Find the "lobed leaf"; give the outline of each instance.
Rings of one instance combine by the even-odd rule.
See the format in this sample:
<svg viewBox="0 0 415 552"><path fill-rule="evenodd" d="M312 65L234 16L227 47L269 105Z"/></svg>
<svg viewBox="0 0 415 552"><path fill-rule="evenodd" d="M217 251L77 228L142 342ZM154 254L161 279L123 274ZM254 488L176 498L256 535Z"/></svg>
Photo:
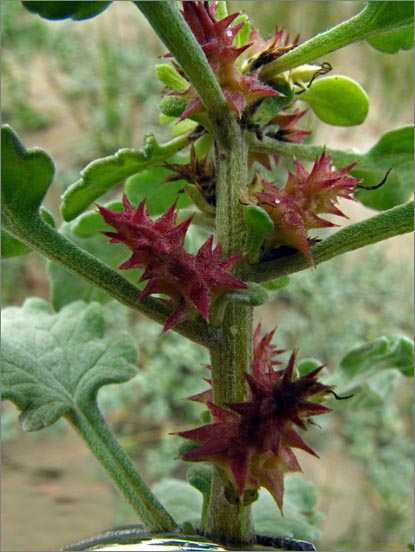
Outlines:
<svg viewBox="0 0 415 552"><path fill-rule="evenodd" d="M284 497L284 516L280 513L271 495L262 489L259 492L259 497L252 507L252 512L254 520L256 532L274 536L293 537L297 539L318 540L320 536L320 532L316 525L322 518L322 514L316 512L317 494L314 485L295 475L289 474L284 477L285 490Z"/></svg>
<svg viewBox="0 0 415 552"><path fill-rule="evenodd" d="M166 181L167 177L172 174L171 171L161 167L153 167L148 170L144 171L129 178L126 183L125 188L125 192L130 202L136 206L146 198L146 206L151 216L162 214L177 200L177 208L182 208L190 206L192 202L186 193L183 193L186 183L182 180L171 182Z"/></svg>
<svg viewBox="0 0 415 552"><path fill-rule="evenodd" d="M387 170L392 169L385 184L376 190L358 190L355 195L358 200L368 207L379 210L386 210L404 203L409 200L413 193L414 134L414 126L406 126L386 133L381 138L368 152L359 156L357 166L350 172L353 176L365 178L364 186L368 187L377 185L384 177Z"/></svg>
<svg viewBox="0 0 415 552"><path fill-rule="evenodd" d="M315 81L300 97L301 100L305 101L322 121L328 124L338 126L352 126L362 124L366 119L369 109L369 100L367 95L363 88L355 81L349 77L341 76L329 76Z"/></svg>
<svg viewBox="0 0 415 552"><path fill-rule="evenodd" d="M405 337L381 337L373 341L354 349L343 358L333 376L333 383L337 386L339 395L354 395L351 399L337 404L345 408L369 408L381 405L387 400L389 396L398 386L403 376L413 377L414 373L413 362L414 351L413 342Z"/></svg>
<svg viewBox="0 0 415 552"><path fill-rule="evenodd" d="M156 165L159 165L189 144L188 136L181 136L161 145L157 141L153 134L147 134L144 139L144 145L142 149L138 150L123 148L113 155L93 161L81 172L81 178L67 189L63 196L61 210L63 218L67 221L73 220L113 186L128 177Z"/></svg>
<svg viewBox="0 0 415 552"><path fill-rule="evenodd" d="M78 21L92 18L101 13L108 8L112 1L53 1L23 1L22 4L27 10L40 16L45 19L52 20L60 20L69 18L73 20Z"/></svg>
<svg viewBox="0 0 415 552"><path fill-rule="evenodd" d="M374 48L384 53L390 54L394 54L402 50L408 50L413 48L414 44L414 39L413 26L412 24L397 30L390 31L376 35L367 39L368 43Z"/></svg>
<svg viewBox="0 0 415 552"><path fill-rule="evenodd" d="M20 141L17 135L9 125L3 125L1 135L1 145L2 165L1 169L2 185L2 209L4 213L12 213L14 217L25 219L36 214L52 182L54 175L54 165L50 156L39 148L27 150Z"/></svg>
<svg viewBox="0 0 415 552"><path fill-rule="evenodd" d="M104 385L125 382L135 376L137 352L132 338L126 333L104 338L104 316L98 304L87 305L80 301L73 303L56 314L48 303L40 299L31 298L26 300L22 307L10 307L3 310L3 330L2 349L3 365L2 384L2 398L13 402L21 412L20 421L25 431L36 431L52 424L70 411L82 412L90 403L95 401L99 389Z"/></svg>
<svg viewBox="0 0 415 552"><path fill-rule="evenodd" d="M177 521L179 523L189 522L199 523L202 506L202 496L196 489L184 481L172 478L165 478L153 485L152 490L156 496L161 500L167 509Z"/></svg>
<svg viewBox="0 0 415 552"><path fill-rule="evenodd" d="M189 82L181 76L175 68L170 65L164 64L159 64L155 66L156 74L157 78L166 86L178 91L186 90L189 86Z"/></svg>

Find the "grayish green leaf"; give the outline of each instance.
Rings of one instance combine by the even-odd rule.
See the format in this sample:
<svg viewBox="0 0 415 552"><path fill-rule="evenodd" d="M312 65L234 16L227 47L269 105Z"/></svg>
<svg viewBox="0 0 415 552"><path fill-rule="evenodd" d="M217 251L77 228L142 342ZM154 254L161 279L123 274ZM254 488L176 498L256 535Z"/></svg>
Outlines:
<svg viewBox="0 0 415 552"><path fill-rule="evenodd" d="M322 518L322 514L316 511L317 493L313 485L297 475L289 474L284 477L285 490L283 511L284 509L284 515L282 516L271 495L262 488L259 493L259 499L253 504L252 509L256 532L274 536L294 537L298 539L315 540L319 539L320 532L316 525Z"/></svg>
<svg viewBox="0 0 415 552"><path fill-rule="evenodd" d="M24 430L35 431L52 424L69 411L82 412L95 397L100 387L107 384L125 382L136 375L135 365L137 354L135 344L128 334L117 334L105 339L103 314L98 304L72 303L56 314L48 303L40 299L32 298L25 301L22 307L10 307L3 310L3 331L2 348L3 366L2 381L3 385L2 398L11 400L21 412L20 419Z"/></svg>

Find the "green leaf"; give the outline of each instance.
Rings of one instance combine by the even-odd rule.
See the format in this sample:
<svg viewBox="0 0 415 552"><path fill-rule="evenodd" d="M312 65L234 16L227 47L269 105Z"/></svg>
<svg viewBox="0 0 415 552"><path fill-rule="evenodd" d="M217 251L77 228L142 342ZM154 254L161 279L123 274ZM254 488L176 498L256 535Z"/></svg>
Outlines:
<svg viewBox="0 0 415 552"><path fill-rule="evenodd" d="M412 377L414 373L413 362L414 350L412 341L405 337L381 337L373 341L357 348L348 353L341 361L333 376L333 381L337 388L337 392L341 395L353 394L352 398L338 404L341 408L369 408L382 405L397 387L403 376Z"/></svg>
<svg viewBox="0 0 415 552"><path fill-rule="evenodd" d="M146 206L151 216L158 215L165 212L171 206L173 202L177 200L177 208L189 207L192 203L186 193L183 193L186 182L182 180L171 182L166 182L167 177L171 175L171 171L161 167L154 167L139 174L133 176L128 179L125 186L125 192L129 200L133 205L137 206L142 200L146 199Z"/></svg>
<svg viewBox="0 0 415 552"><path fill-rule="evenodd" d="M4 259L10 258L23 255L28 253L32 251L32 249L9 234L5 230L1 230L1 258Z"/></svg>
<svg viewBox="0 0 415 552"><path fill-rule="evenodd" d="M22 4L27 10L49 20L58 20L70 18L74 20L83 20L91 18L103 12L111 3L111 1L23 1Z"/></svg>
<svg viewBox="0 0 415 552"><path fill-rule="evenodd" d="M157 78L165 85L175 90L179 91L186 90L189 86L189 82L180 75L175 68L170 65L164 64L159 64L155 66Z"/></svg>
<svg viewBox="0 0 415 552"><path fill-rule="evenodd" d="M413 48L414 44L414 39L413 26L412 24L407 27L404 27L395 31L391 31L368 38L368 43L374 48L382 52L389 54L394 54L402 50L408 50Z"/></svg>
<svg viewBox="0 0 415 552"><path fill-rule="evenodd" d="M233 43L236 48L240 48L248 44L250 35L251 27L250 20L246 14L241 14L233 21L232 27L240 23L244 22L244 24L241 28L236 35Z"/></svg>
<svg viewBox="0 0 415 552"><path fill-rule="evenodd" d="M353 176L365 178L364 186L369 187L378 184L384 177L387 170L392 169L385 184L377 190L358 190L355 195L358 200L368 207L379 210L386 210L404 203L409 200L413 193L414 134L414 126L407 126L386 133L367 153L360 156L357 166L350 172Z"/></svg>
<svg viewBox="0 0 415 552"><path fill-rule="evenodd" d="M282 80L275 83L273 83L273 88L277 90L283 94L283 96L268 96L261 101L255 111L252 121L254 124L264 125L268 124L275 116L280 111L294 100L294 90L288 82Z"/></svg>
<svg viewBox="0 0 415 552"><path fill-rule="evenodd" d="M367 21L365 30L368 35L378 34L413 25L414 17L414 8L412 2L402 1L370 1L365 10L365 18Z"/></svg>
<svg viewBox="0 0 415 552"><path fill-rule="evenodd" d="M202 507L202 496L198 491L187 483L181 480L172 478L165 478L153 485L152 490L156 496L161 500L167 509L178 523L190 522L199 523Z"/></svg>
<svg viewBox="0 0 415 552"><path fill-rule="evenodd" d="M259 258L261 247L265 239L270 235L274 228L274 223L268 213L260 207L255 205L248 205L243 208L243 216L245 221L247 233L244 251L249 262L257 262Z"/></svg>
<svg viewBox="0 0 415 552"><path fill-rule="evenodd" d="M165 96L161 101L159 105L160 111L165 115L171 117L181 117L188 103L187 99L180 96Z"/></svg>
<svg viewBox="0 0 415 552"><path fill-rule="evenodd" d="M56 314L47 302L36 298L32 298L25 301L22 307L10 307L3 310L3 328L2 351L3 364L2 379L3 386L2 398L12 401L21 412L20 419L23 428L27 431L36 431L52 424L70 411L81 412L96 398L99 388L105 385L127 381L136 375L135 363L137 356L135 344L128 334L120 334L104 338L104 316L98 304L86 305L82 302L73 303Z"/></svg>
<svg viewBox="0 0 415 552"><path fill-rule="evenodd" d="M369 100L367 95L363 88L355 81L348 77L336 75L319 79L314 82L300 97L301 100L307 102L316 115L324 122L331 125L340 126L352 126L362 124L365 120L369 110Z"/></svg>
<svg viewBox="0 0 415 552"><path fill-rule="evenodd" d="M316 540L320 538L320 532L315 525L322 519L322 514L316 512L317 493L313 485L297 475L285 475L284 482L285 486L284 501L284 515L281 514L270 494L261 488L259 495L259 499L253 504L252 509L256 532L273 536L277 536L292 537L298 539Z"/></svg>
<svg viewBox="0 0 415 552"><path fill-rule="evenodd" d="M284 276L273 280L271 280L267 282L262 283L262 286L269 291L276 291L285 287L289 284L291 280L289 276Z"/></svg>
<svg viewBox="0 0 415 552"><path fill-rule="evenodd" d="M113 186L130 176L153 166L161 164L188 144L190 140L185 136L181 136L161 145L157 141L153 134L147 134L144 139L144 146L141 150L122 149L113 155L93 161L81 172L81 179L69 187L63 194L61 210L63 218L67 221L74 219L96 200Z"/></svg>
<svg viewBox="0 0 415 552"><path fill-rule="evenodd" d="M50 155L38 148L27 150L20 141L16 133L7 125L2 126L1 141L2 166L1 170L2 182L2 208L4 213L11 213L15 217L26 219L36 214L52 182L54 175L54 165Z"/></svg>
<svg viewBox="0 0 415 552"><path fill-rule="evenodd" d="M259 306L267 302L268 296L267 292L262 285L258 284L254 282L246 282L247 286L247 289L239 289L231 291L224 293L222 297L218 299L218 301L223 298L224 300L250 306Z"/></svg>

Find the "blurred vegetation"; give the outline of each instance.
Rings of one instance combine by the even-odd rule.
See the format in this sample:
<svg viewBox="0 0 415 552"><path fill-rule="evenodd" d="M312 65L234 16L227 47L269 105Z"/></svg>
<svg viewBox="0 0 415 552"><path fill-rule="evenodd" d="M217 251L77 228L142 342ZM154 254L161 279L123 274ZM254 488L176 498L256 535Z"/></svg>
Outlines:
<svg viewBox="0 0 415 552"><path fill-rule="evenodd" d="M139 15L131 9L137 24L134 35L125 38L120 19L109 27L103 17L89 23L88 32L83 24L47 22L25 11L18 2L3 2L2 10L3 119L23 135L52 129L70 117L77 134L65 137L77 146L75 160L67 156L59 165L61 190L76 179L80 169L94 157L112 153L120 147L140 147L143 133L157 128L157 136L161 138L170 131L157 125L160 85L154 77L154 60L165 50L149 39ZM345 353L353 347L384 334L412 334L413 264L389 261L382 245L326 263L317 269L294 275L289 286L281 290L263 312L270 329L278 324L275 340L280 348L300 347L300 357L311 356L325 362L332 370ZM124 446L145 468L151 479L183 473L184 467L175 461L179 440L165 434L199 423L200 407L183 399L206 388L201 378L209 376L206 351L172 332L160 336L160 327L111 302L106 305L108 326L134 329L140 349L139 375L131 382L101 390L100 403ZM372 515L370 525L356 512L350 539L330 544L337 549L366 548L396 549L411 538L413 473L412 428L413 410L411 389L402 389L385 406L356 415L346 409L331 416L324 424L325 431L312 434L320 446L337 444L359 467L366 476L367 503ZM383 55L362 42L329 57L335 72L342 72L360 81L374 99L379 128L386 130L409 122L413 93L412 52L402 52L394 56ZM363 2L292 2L231 2L228 11L245 10L265 36L284 26L293 39L298 32L302 41L354 14L363 6ZM48 296L48 287L44 264L35 253L2 262L2 305L19 304L29 295ZM16 413L8 408L2 418L3 439L16 438ZM38 105L38 82L44 80L56 108L43 111ZM114 521L121 523L128 519L128 508L121 502ZM67 148L66 144L56 144L46 148L55 158L54 147ZM346 129L351 137L356 130Z"/></svg>

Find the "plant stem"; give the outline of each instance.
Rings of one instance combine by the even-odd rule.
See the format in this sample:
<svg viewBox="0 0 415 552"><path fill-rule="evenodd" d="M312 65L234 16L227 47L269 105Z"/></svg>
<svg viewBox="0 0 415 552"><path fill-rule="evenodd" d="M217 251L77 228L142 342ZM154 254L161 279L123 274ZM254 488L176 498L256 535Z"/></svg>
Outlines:
<svg viewBox="0 0 415 552"><path fill-rule="evenodd" d="M148 531L157 532L177 531L178 525L153 494L142 479L128 456L116 440L97 407L90 404L82 411L73 408L66 416L68 420L77 431L114 482L124 497L139 515L141 520Z"/></svg>
<svg viewBox="0 0 415 552"><path fill-rule="evenodd" d="M380 33L412 25L413 21L410 16L410 10L402 15L394 13L392 18L387 16L388 5L382 2L368 2L364 9L353 17L326 31L315 36L264 67L259 75L262 81L272 80L273 76L277 74L310 62L339 49L358 41L363 40Z"/></svg>
<svg viewBox="0 0 415 552"><path fill-rule="evenodd" d="M60 264L71 273L107 293L122 304L141 312L154 321L164 324L171 312L160 302L152 298L147 298L138 304L139 289L111 268L66 238L42 220L39 215L35 214L25 218L18 217L5 206L3 201L3 227L9 233L32 248L39 251L48 258ZM217 342L218 337L216 331L203 321L192 321L183 321L173 329L197 343L207 346L211 346Z"/></svg>
<svg viewBox="0 0 415 552"><path fill-rule="evenodd" d="M226 104L226 100L204 53L190 29L177 8L174 1L134 1L138 8L148 20L157 34L182 68L199 95L206 109L210 122L212 132L216 139L225 144L227 140L227 125L223 125L223 120L229 118L229 111Z"/></svg>
<svg viewBox="0 0 415 552"><path fill-rule="evenodd" d="M211 348L212 383L214 402L220 406L228 402L236 402L244 400L246 394L244 372L248 370L251 362L252 326L252 308L230 303L227 307L221 328L221 339L217 347ZM242 131L234 119L228 131L232 137L226 149L216 142L217 180L217 223L218 239L222 246L225 257L238 253L242 250L245 236L243 217L239 200L240 190L247 187L247 148ZM254 537L250 507L230 504L224 496L224 477L220 468L214 468L213 473L211 494L205 534L209 537L223 543L251 544Z"/></svg>
<svg viewBox="0 0 415 552"><path fill-rule="evenodd" d="M381 213L361 222L350 225L340 230L311 248L315 265L325 262L339 255L400 235L414 231L414 203L410 202ZM302 254L298 253L274 260L252 265L244 265L244 278L250 280L258 282L264 282L310 268L310 263Z"/></svg>

